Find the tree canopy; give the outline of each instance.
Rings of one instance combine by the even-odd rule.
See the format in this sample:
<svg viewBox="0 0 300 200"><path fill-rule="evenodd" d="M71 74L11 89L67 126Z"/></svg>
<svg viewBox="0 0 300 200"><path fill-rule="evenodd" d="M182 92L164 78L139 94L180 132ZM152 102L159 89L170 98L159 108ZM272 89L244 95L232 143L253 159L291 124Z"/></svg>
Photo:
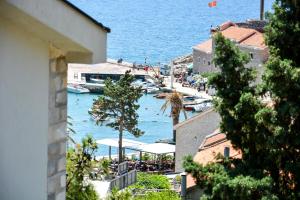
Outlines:
<svg viewBox="0 0 300 200"><path fill-rule="evenodd" d="M124 130L130 133L136 137L143 135L143 131L142 131L137 127L138 123L138 115L137 111L139 107L138 103L138 99L142 96L141 88L136 88L131 84L134 80L134 76L130 74L130 71L127 71L118 81L114 82L110 79L105 80L104 94L100 96L94 101L92 109L92 113L96 116L97 124L104 124L118 131L119 133L119 161L122 161L122 141Z"/></svg>
<svg viewBox="0 0 300 200"><path fill-rule="evenodd" d="M288 0L276 0L274 7L274 13L270 14L269 21L265 34L266 42L270 50L270 58L264 66L265 70L262 79L262 83L255 88L254 79L256 74L250 69L244 67L248 60L248 56L241 52L228 40L218 33L215 37L215 56L214 61L221 71L210 79L210 83L216 87L217 91L215 102L215 107L222 119L220 127L222 131L232 143L234 147L240 149L243 155L242 159L235 159L222 163L205 166L197 165L188 158L185 163L185 168L197 178L198 183L207 189L206 199L247 199L259 192L265 191L255 199L300 199L300 193L300 74L300 5L298 1ZM248 196L238 196L239 192ZM224 197L216 194L226 194ZM245 193L249 188L254 188ZM240 184L235 184L237 180Z"/></svg>

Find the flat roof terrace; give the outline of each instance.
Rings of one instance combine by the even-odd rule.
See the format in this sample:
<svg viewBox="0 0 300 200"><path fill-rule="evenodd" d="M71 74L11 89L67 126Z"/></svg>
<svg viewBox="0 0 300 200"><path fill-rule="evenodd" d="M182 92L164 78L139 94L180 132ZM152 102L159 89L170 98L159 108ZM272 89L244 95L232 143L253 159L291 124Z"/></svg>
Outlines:
<svg viewBox="0 0 300 200"><path fill-rule="evenodd" d="M121 75L125 74L126 71L130 70L133 75L146 76L151 76L155 75L155 73L151 68L147 71L141 68L134 68L132 64L128 63L118 63L113 61L109 61L105 63L94 64L90 65L91 64L69 64L68 67L69 73L75 73L96 74L106 74Z"/></svg>

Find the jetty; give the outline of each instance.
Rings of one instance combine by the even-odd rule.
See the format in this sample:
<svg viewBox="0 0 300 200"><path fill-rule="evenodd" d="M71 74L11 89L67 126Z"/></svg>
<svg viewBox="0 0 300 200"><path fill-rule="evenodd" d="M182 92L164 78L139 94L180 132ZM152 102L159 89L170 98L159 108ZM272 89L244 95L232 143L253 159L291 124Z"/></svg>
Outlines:
<svg viewBox="0 0 300 200"><path fill-rule="evenodd" d="M93 64L92 65L88 64L68 64L68 83L81 83L90 82L91 79L98 79L105 80L106 78L110 78L114 80L118 80L121 75L125 74L126 71L130 70L133 75L138 79L144 79L153 77L155 74L159 73L159 68L155 67L147 68L142 68L141 66L137 66L132 63L124 62L119 63L115 60L109 59L105 63Z"/></svg>

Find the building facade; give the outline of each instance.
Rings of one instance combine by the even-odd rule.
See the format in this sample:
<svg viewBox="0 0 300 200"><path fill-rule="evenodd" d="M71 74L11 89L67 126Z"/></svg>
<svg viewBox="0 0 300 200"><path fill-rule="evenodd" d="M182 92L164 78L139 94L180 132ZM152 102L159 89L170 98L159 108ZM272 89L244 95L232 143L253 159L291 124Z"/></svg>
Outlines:
<svg viewBox="0 0 300 200"><path fill-rule="evenodd" d="M214 46L213 35L219 31L225 38L229 39L234 43L244 52L248 54L250 58L250 62L245 67L252 67L257 70L259 75L262 73L262 66L267 60L269 56L269 51L267 46L265 45L263 33L261 32L265 23L260 23L260 26L256 27L255 24L248 23L248 26L246 26L247 23L241 23L237 24L230 22L226 22L218 27L217 29L211 29L212 38L204 42L193 47L193 73L213 72L220 71L213 63L213 56Z"/></svg>
<svg viewBox="0 0 300 200"><path fill-rule="evenodd" d="M84 14L68 2L60 0L2 0L0 4L0 125L0 161L0 199L7 200L18 200L22 199L39 200L60 200L65 199L66 177L66 131L67 109L67 94L66 90L67 80L67 64L73 62L92 63L106 61L106 40L109 29Z"/></svg>
<svg viewBox="0 0 300 200"><path fill-rule="evenodd" d="M191 118L180 123L173 128L176 130L176 143L175 166L175 172L183 172L184 170L182 166L183 161L185 156L191 155L194 156L198 152L198 148L205 138L206 136L210 134L219 127L220 121L221 120L219 114L212 109L209 110Z"/></svg>

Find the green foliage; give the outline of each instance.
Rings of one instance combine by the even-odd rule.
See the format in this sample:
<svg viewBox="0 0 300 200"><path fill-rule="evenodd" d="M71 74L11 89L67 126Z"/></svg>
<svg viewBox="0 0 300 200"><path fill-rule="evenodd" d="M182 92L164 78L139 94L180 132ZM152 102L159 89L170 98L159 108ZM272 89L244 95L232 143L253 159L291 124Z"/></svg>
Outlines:
<svg viewBox="0 0 300 200"><path fill-rule="evenodd" d="M143 173L138 173L137 181L138 182L133 185L129 187L132 189L136 189L134 188L141 189L170 189L171 186L167 177L162 175L158 175Z"/></svg>
<svg viewBox="0 0 300 200"><path fill-rule="evenodd" d="M185 164L186 170L191 172L197 179L199 185L206 188L206 199L257 199L300 199L300 108L299 104L300 100L300 5L298 1L290 0L276 0L274 7L274 13L268 16L269 22L265 34L266 42L270 49L270 57L265 66L265 70L259 90L255 91L253 86L254 74L251 70L244 67L248 60L247 56L239 51L230 41L226 40L219 34L215 38L216 43L214 63L221 69L221 73L212 76L209 81L217 90L217 97L214 104L221 117L221 131L225 133L235 147L242 150L243 158L213 165L203 166L197 165L189 158ZM270 96L271 102L267 105L261 102L261 99ZM259 196L251 196L259 194Z"/></svg>
<svg viewBox="0 0 300 200"><path fill-rule="evenodd" d="M244 160L251 166L255 168L260 168L266 162L267 154L264 150L265 144L265 138L269 131L263 130L266 135L261 133L262 130L257 127L256 113L263 107L255 92L254 86L251 86L255 78L255 74L253 70L245 67L249 60L248 55L242 52L231 42L220 34L216 34L215 41L216 46L215 48L214 63L220 68L221 72L210 77L209 84L213 85L217 90L216 97L214 101L215 107L222 119L220 126L222 132L226 133L228 139L230 139L233 145L242 151Z"/></svg>
<svg viewBox="0 0 300 200"><path fill-rule="evenodd" d="M296 66L300 67L300 50L299 52L300 46L300 5L298 0L276 0L276 1L273 7L274 11L274 14L269 14L268 19L269 19L269 23L266 29L266 44L270 47L272 55L278 55L280 59L285 60L283 59L288 59L292 61Z"/></svg>
<svg viewBox="0 0 300 200"><path fill-rule="evenodd" d="M138 196L133 199L136 200L179 200L181 199L177 193L173 191L167 190L169 191L155 192L148 192L144 195L146 196Z"/></svg>
<svg viewBox="0 0 300 200"><path fill-rule="evenodd" d="M66 195L68 200L94 200L98 199L97 195L92 185L87 182L85 178L89 176L91 171L92 166L92 162L94 159L94 154L97 149L97 144L90 135L82 139L82 144L77 144L75 148L68 149L67 156L66 171L67 169L67 193Z"/></svg>
<svg viewBox="0 0 300 200"><path fill-rule="evenodd" d="M142 155L142 159L143 161L147 161L151 160L152 157L151 156L149 153L145 153L143 154Z"/></svg>
<svg viewBox="0 0 300 200"><path fill-rule="evenodd" d="M193 162L192 156L188 156L190 157L185 158L184 165L185 170L189 173L191 173L194 178L196 178L197 183L200 187L205 189L205 195L200 198L207 200L220 199L233 199L237 200L268 199L276 200L278 199L276 195L272 194L272 187L273 183L271 177L265 177L260 179L249 176L241 175L239 170L231 165L226 165L219 163L214 163L204 166L200 164Z"/></svg>
<svg viewBox="0 0 300 200"><path fill-rule="evenodd" d="M100 160L99 165L100 168L103 174L106 176L110 174L110 160L104 158Z"/></svg>
<svg viewBox="0 0 300 200"><path fill-rule="evenodd" d="M215 74L215 72L203 72L199 74L204 78L209 78Z"/></svg>
<svg viewBox="0 0 300 200"><path fill-rule="evenodd" d="M138 121L138 117L137 111L139 107L137 103L138 99L142 96L141 88L136 88L130 84L134 81L134 76L130 74L130 71L127 71L118 81L114 83L110 78L105 81L104 94L94 101L92 109L92 113L97 116L97 124L105 124L113 129L118 130L119 134L119 161L122 162L122 142L123 132L127 131L132 134L136 137L143 135L143 132L137 128Z"/></svg>
<svg viewBox="0 0 300 200"><path fill-rule="evenodd" d="M105 199L110 200L132 200L132 196L130 191L128 190L119 191L115 188L113 188L110 195Z"/></svg>

